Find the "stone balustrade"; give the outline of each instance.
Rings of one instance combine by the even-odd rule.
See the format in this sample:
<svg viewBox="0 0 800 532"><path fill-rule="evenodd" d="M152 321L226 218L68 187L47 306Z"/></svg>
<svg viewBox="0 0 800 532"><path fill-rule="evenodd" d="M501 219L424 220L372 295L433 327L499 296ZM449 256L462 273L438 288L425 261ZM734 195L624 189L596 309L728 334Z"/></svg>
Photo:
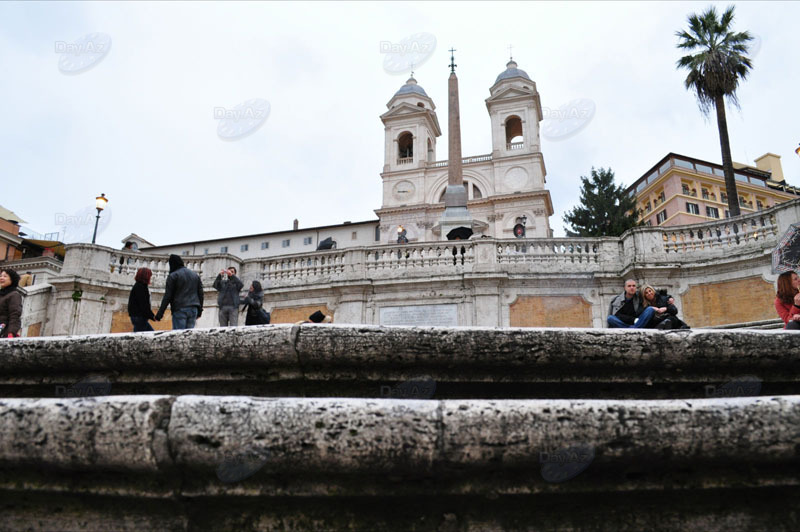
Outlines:
<svg viewBox="0 0 800 532"><path fill-rule="evenodd" d="M216 324L213 281L220 269L235 264L245 285L259 279L265 290L265 305L269 309L303 309L283 318L296 321L323 307L336 315L337 322L379 324L381 308L417 303L457 305L458 325L506 326L510 325L604 327L609 301L620 292L623 278L631 277L669 291L691 326L755 322L775 318L769 253L785 230L800 219L800 199L756 213L697 225L673 227L635 227L618 238L532 238L510 239L480 238L461 241L442 241L366 246L269 257L242 259L226 254L181 257L186 265L200 275L207 292L206 311L197 326L206 327ZM154 272L151 288L154 306L159 304L168 271L168 256L123 251L87 244L69 244L61 273L48 280L56 289L49 298L58 306L36 316L46 316L43 321L29 324L42 335L119 331L112 322L127 324L124 306L137 268L148 267ZM745 310L719 307L730 297L727 282L740 280L741 289L759 299ZM707 295L699 285L717 283ZM717 307L705 305L709 300L718 302ZM695 292L686 302L683 298L691 290Z"/></svg>

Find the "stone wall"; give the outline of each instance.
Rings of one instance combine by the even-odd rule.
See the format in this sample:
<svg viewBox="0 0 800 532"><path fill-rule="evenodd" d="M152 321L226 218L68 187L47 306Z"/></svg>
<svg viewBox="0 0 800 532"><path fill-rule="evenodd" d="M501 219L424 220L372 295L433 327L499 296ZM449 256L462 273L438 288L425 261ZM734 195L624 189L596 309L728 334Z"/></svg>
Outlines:
<svg viewBox="0 0 800 532"><path fill-rule="evenodd" d="M769 253L788 226L800 219L800 199L751 215L690 226L634 228L619 238L491 239L361 247L257 259L242 260L227 254L183 257L188 267L198 272L207 288L204 312L197 327L217 326L216 291L210 288L217 271L231 264L237 265L246 287L256 279L265 287L264 307L272 313L274 323L292 323L323 307L325 314L336 314L336 323L379 324L381 308L430 304L457 306L457 326L578 326L605 327L609 301L622 291L623 280L630 277L666 290L675 297L682 317L693 327L758 321L777 317L771 308L776 277L771 271ZM125 330L124 314L133 277L139 266L153 269L152 304L159 305L168 268L167 257L132 253L86 244L69 245L62 272L50 280L54 289L43 334L53 335L94 333Z"/></svg>

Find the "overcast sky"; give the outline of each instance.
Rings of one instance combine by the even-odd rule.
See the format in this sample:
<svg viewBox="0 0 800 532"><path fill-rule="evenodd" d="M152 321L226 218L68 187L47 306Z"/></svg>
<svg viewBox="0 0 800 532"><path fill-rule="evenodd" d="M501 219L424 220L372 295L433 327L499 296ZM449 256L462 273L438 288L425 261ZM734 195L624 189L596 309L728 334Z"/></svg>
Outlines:
<svg viewBox="0 0 800 532"><path fill-rule="evenodd" d="M444 135L438 139L437 159L447 159L447 49L455 46L459 77L463 156L479 155L491 152L490 121L484 102L497 75L504 70L512 44L514 58L536 83L544 109L556 109L576 99L596 109L586 126L564 139L542 137L542 148L555 214L549 219L556 236L564 236L563 214L577 203L581 175L588 175L592 166L613 168L619 183L630 184L670 151L716 162L721 160L715 116L703 119L693 95L684 89L685 72L676 70L675 31L686 26L686 15L705 9L710 3L541 3L461 2L427 3L129 2L0 2L1 204L26 220L27 226L42 233L61 230L66 217L94 207L94 197L104 192L110 200L98 243L120 248L120 240L133 231L157 245L290 229L296 217L302 227L375 219L374 210L381 206L384 129L379 117L408 76L401 53L387 59L386 46L408 43L411 36L421 34L419 51L415 77L435 103ZM798 107L800 36L800 3L737 3L735 28L758 35L752 75L739 89L741 111L727 109L733 159L748 164L767 151L781 155L787 182L800 186ZM223 122L214 112L235 113L237 108L250 109L253 122ZM81 44L93 33L94 54L61 55Z"/></svg>

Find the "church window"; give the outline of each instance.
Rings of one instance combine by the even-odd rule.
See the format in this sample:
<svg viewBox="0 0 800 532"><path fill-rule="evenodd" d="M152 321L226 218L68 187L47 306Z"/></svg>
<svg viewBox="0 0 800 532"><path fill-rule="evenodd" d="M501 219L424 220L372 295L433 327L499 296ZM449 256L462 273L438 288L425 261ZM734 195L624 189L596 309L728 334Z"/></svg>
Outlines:
<svg viewBox="0 0 800 532"><path fill-rule="evenodd" d="M227 253L228 251L228 247L226 246L221 246L220 251L220 253Z"/></svg>
<svg viewBox="0 0 800 532"><path fill-rule="evenodd" d="M353 240L357 240L357 232L355 231L353 231L351 235L351 239Z"/></svg>
<svg viewBox="0 0 800 532"><path fill-rule="evenodd" d="M375 241L380 241L380 226L376 226L375 229Z"/></svg>
<svg viewBox="0 0 800 532"><path fill-rule="evenodd" d="M240 251L243 252L244 252L248 251L249 247L249 245L247 244L242 244L240 247Z"/></svg>
<svg viewBox="0 0 800 532"><path fill-rule="evenodd" d="M304 237L304 245L310 245L312 242L312 237Z"/></svg>
<svg viewBox="0 0 800 532"><path fill-rule="evenodd" d="M435 158L435 156L433 146L430 138L428 138L427 141L427 153L428 157L427 158L428 162L434 162Z"/></svg>
<svg viewBox="0 0 800 532"><path fill-rule="evenodd" d="M261 244L261 248L262 250L270 248L269 247L269 242L262 242Z"/></svg>
<svg viewBox="0 0 800 532"><path fill-rule="evenodd" d="M286 239L282 241L282 247L284 247L285 248L290 246L290 239Z"/></svg>
<svg viewBox="0 0 800 532"><path fill-rule="evenodd" d="M204 248L204 255L210 254L209 253L209 248Z"/></svg>
<svg viewBox="0 0 800 532"><path fill-rule="evenodd" d="M523 132L521 119L517 116L512 116L506 119L505 125L507 149L516 149L522 147L523 137Z"/></svg>
<svg viewBox="0 0 800 532"><path fill-rule="evenodd" d="M401 159L409 158L413 158L413 137L411 133L407 132L401 134L398 140L398 157Z"/></svg>
<svg viewBox="0 0 800 532"><path fill-rule="evenodd" d="M418 101L417 106L424 108L424 104L420 102L419 103Z"/></svg>
<svg viewBox="0 0 800 532"><path fill-rule="evenodd" d="M473 184L473 195L472 199L481 199L483 196L479 188Z"/></svg>

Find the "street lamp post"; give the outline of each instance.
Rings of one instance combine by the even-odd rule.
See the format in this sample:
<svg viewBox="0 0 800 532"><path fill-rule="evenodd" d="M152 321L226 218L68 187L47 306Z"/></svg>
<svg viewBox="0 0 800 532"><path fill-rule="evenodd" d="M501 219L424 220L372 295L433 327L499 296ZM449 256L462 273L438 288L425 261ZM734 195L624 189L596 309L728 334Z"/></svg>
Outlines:
<svg viewBox="0 0 800 532"><path fill-rule="evenodd" d="M95 226L93 235L92 240L92 244L95 244L97 231L99 222L100 214L105 207L108 201L103 192L100 196L96 197L96 205L97 213Z"/></svg>

